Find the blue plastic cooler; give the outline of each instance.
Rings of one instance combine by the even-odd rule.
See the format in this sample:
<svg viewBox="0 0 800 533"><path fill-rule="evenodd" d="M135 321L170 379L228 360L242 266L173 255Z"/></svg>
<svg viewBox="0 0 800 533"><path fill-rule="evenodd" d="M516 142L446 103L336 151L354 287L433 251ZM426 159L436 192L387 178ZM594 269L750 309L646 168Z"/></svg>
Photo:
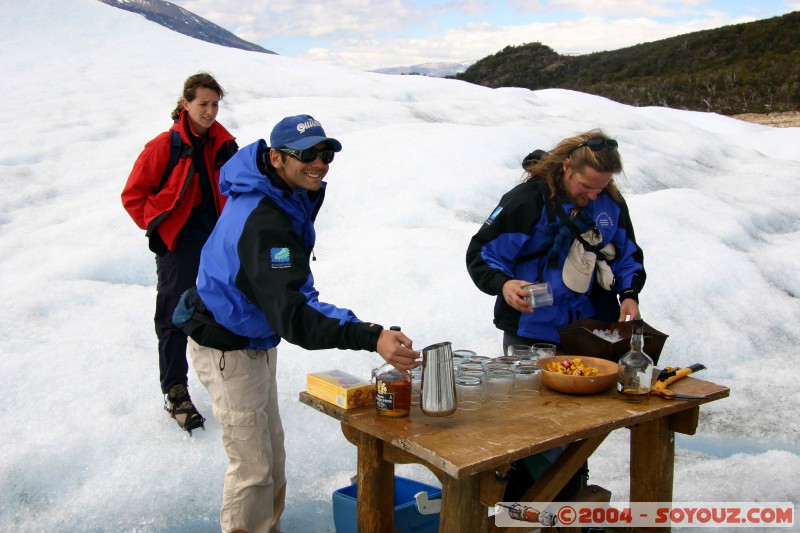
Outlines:
<svg viewBox="0 0 800 533"><path fill-rule="evenodd" d="M414 495L422 491L428 492L428 499L440 499L442 489L401 477L395 475L394 482L394 529L399 533L439 533L439 513L427 515L420 514L417 510ZM357 533L357 483L337 490L333 494L333 509L335 529L336 533Z"/></svg>

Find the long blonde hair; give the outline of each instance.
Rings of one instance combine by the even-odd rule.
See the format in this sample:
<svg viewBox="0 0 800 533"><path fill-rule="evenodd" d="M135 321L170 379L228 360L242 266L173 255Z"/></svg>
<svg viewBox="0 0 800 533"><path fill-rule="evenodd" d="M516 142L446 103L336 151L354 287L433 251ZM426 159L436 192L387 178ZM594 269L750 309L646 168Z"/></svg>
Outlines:
<svg viewBox="0 0 800 533"><path fill-rule="evenodd" d="M610 172L617 175L623 171L622 161L618 150L607 145L597 151L593 151L587 146L579 146L591 138L601 138L607 141L611 139L601 130L595 129L563 140L553 149L545 153L537 160L532 160L524 166L527 174L523 181L541 180L548 184L549 192L548 199L554 201L557 194L564 191L563 181L564 177L563 166L564 159L569 158L573 169L580 174L587 166L599 172ZM614 200L621 201L622 197L612 177L605 189Z"/></svg>

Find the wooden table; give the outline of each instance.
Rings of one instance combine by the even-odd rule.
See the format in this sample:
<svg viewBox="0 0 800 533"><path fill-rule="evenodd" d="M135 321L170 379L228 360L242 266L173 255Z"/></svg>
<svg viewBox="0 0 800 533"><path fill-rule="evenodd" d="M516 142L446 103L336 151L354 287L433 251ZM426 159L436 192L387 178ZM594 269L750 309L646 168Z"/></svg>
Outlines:
<svg viewBox="0 0 800 533"><path fill-rule="evenodd" d="M703 397L695 400L666 400L656 396L642 404L630 404L619 399L613 389L604 393L586 396L566 395L543 388L540 397L515 399L505 403L488 402L478 411L458 411L450 417L427 417L415 406L408 418L390 419L378 416L374 407L345 410L301 392L300 401L340 421L344 436L358 448L358 473L357 520L359 533L389 533L393 531L393 490L394 464L419 463L430 469L442 483L441 533L461 533L499 531L488 517L488 509L503 499L504 482L500 480L512 461L562 445L570 446L520 501L550 502L611 431L622 428L630 428L630 502L672 502L674 456L674 432L693 435L698 425L699 405L729 396L729 388L687 376L669 387L677 393Z"/></svg>

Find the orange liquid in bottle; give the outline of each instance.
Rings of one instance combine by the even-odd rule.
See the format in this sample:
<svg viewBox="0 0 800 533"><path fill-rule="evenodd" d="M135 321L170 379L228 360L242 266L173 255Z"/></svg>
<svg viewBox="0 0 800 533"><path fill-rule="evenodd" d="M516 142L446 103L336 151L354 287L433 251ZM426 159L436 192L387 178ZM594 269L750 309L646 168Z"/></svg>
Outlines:
<svg viewBox="0 0 800 533"><path fill-rule="evenodd" d="M411 382L406 380L394 381L384 381L378 378L377 383L376 405L378 414L385 417L396 418L408 416L411 406Z"/></svg>

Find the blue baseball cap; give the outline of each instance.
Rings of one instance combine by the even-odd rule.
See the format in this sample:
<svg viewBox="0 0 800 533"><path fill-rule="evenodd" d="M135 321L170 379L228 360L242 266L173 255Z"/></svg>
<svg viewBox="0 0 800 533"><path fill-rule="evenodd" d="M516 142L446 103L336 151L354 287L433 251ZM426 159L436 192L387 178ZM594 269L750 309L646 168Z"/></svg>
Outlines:
<svg viewBox="0 0 800 533"><path fill-rule="evenodd" d="M285 147L298 150L304 150L312 147L322 142L326 142L334 152L339 152L342 148L341 142L333 138L327 137L320 122L309 115L297 115L282 119L273 129L270 136L270 148L278 148Z"/></svg>

